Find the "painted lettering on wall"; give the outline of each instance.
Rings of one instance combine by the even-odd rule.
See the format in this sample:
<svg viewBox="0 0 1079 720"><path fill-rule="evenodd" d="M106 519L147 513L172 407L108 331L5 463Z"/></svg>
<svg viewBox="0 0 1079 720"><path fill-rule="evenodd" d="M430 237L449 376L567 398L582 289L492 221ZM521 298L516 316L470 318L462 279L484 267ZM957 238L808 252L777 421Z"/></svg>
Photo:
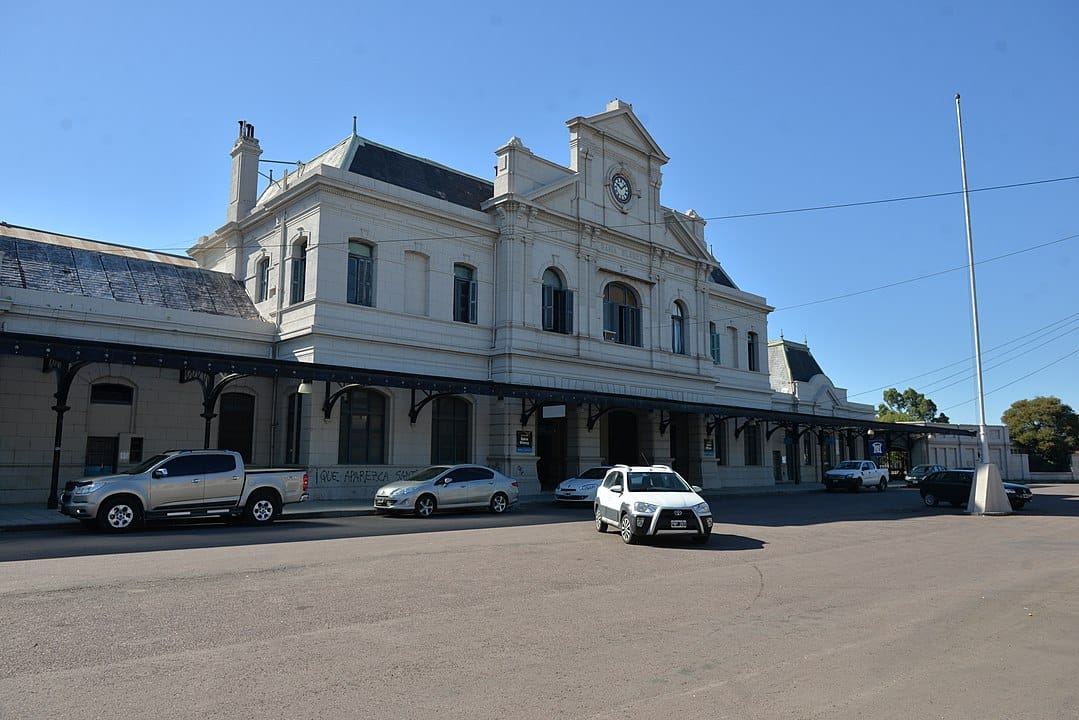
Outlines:
<svg viewBox="0 0 1079 720"><path fill-rule="evenodd" d="M353 485L368 485L379 486L409 477L421 468L410 466L328 466L330 467L314 468L308 473L314 485L323 487Z"/></svg>

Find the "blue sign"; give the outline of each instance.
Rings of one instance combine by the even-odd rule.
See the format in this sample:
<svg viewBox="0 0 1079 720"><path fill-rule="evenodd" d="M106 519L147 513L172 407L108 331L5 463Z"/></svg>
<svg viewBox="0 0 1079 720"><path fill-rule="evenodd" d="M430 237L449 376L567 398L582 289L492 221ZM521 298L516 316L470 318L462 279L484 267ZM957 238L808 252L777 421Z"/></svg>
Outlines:
<svg viewBox="0 0 1079 720"><path fill-rule="evenodd" d="M869 442L870 455L881 456L887 453L885 440L873 440Z"/></svg>

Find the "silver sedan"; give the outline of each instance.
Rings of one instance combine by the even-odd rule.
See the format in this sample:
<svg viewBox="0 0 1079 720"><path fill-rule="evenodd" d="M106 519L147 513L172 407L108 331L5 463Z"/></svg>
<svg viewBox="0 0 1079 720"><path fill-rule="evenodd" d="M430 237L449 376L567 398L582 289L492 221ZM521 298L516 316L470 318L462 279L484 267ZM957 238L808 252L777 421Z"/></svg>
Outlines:
<svg viewBox="0 0 1079 720"><path fill-rule="evenodd" d="M518 482L489 467L467 464L430 466L407 478L380 487L375 495L374 508L376 512L411 512L420 517L429 517L438 509L469 508L486 508L495 513L503 513L519 499Z"/></svg>

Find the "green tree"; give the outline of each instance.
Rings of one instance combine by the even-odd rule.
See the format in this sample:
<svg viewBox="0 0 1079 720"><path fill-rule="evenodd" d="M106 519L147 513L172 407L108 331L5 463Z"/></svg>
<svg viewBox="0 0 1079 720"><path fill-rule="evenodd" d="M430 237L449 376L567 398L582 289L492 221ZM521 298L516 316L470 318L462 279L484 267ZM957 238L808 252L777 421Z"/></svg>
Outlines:
<svg viewBox="0 0 1079 720"><path fill-rule="evenodd" d="M892 422L915 421L949 423L949 418L941 412L938 416L936 404L923 394L909 388L901 393L895 388L890 388L883 393L884 402L877 406L877 419L883 422Z"/></svg>
<svg viewBox="0 0 1079 720"><path fill-rule="evenodd" d="M1039 397L1029 400L1018 400L1003 413L1002 420L1009 430L1011 440L1029 455L1031 471L1066 471L1070 464L1070 454L1079 448L1079 415L1057 397Z"/></svg>

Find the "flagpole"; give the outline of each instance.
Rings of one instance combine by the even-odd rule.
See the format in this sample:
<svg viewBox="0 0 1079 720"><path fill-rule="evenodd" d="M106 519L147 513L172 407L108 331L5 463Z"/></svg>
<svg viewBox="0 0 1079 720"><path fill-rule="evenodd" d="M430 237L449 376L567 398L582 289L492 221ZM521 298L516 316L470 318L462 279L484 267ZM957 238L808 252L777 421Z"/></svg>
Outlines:
<svg viewBox="0 0 1079 720"><path fill-rule="evenodd" d="M969 281L971 294L979 418L979 440L981 452L981 462L976 469L968 505L968 512L980 514L1006 514L1010 512L1010 505L1005 494L998 469L990 461L985 410L978 310L973 249L972 230L960 104L960 96L957 92L955 100L958 128L963 190L968 258Z"/></svg>

